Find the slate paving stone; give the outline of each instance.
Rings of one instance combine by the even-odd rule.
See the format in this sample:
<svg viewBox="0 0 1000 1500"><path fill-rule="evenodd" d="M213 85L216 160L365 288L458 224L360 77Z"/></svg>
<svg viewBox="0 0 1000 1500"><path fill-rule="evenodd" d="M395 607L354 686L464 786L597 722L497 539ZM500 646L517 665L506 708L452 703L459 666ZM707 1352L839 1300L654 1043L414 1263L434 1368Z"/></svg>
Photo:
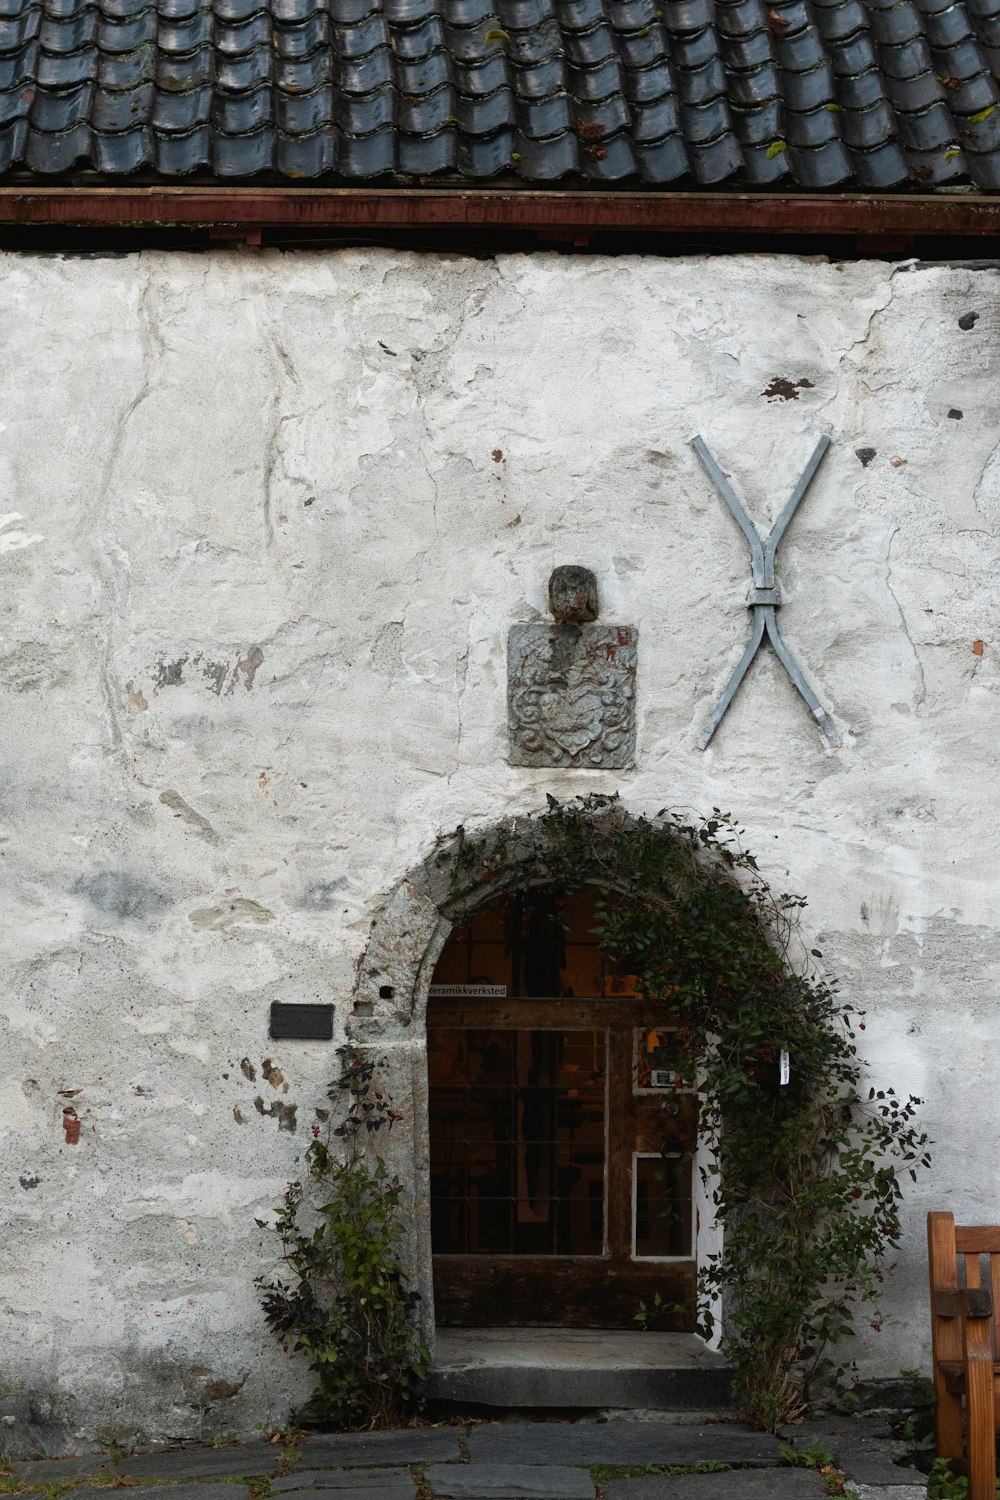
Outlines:
<svg viewBox="0 0 1000 1500"><path fill-rule="evenodd" d="M419 1428L358 1434L313 1435L303 1444L302 1456L294 1472L327 1467L336 1468L356 1465L403 1464L456 1461L461 1458L459 1439L465 1429L455 1428Z"/></svg>
<svg viewBox="0 0 1000 1500"><path fill-rule="evenodd" d="M914 1469L897 1466L889 1455L873 1451L861 1453L845 1453L838 1461L838 1465L850 1480L858 1484L880 1487L903 1487L912 1486L920 1481L920 1475Z"/></svg>
<svg viewBox="0 0 1000 1500"><path fill-rule="evenodd" d="M506 1463L473 1463L466 1465L432 1466L425 1471L426 1480L432 1490L436 1500L594 1500L595 1486L588 1473L584 1469L546 1465L533 1465Z"/></svg>
<svg viewBox="0 0 1000 1500"><path fill-rule="evenodd" d="M359 1470L352 1473L350 1486L309 1491L310 1500L375 1500L376 1494L379 1500L416 1500L417 1488L414 1481L408 1480L405 1485L394 1485L388 1486L367 1484L365 1471Z"/></svg>
<svg viewBox="0 0 1000 1500"><path fill-rule="evenodd" d="M825 1483L817 1471L801 1469L758 1470L710 1474L671 1476L645 1476L611 1481L607 1487L607 1500L817 1500L826 1495Z"/></svg>
<svg viewBox="0 0 1000 1500"><path fill-rule="evenodd" d="M123 1476L139 1479L182 1480L228 1476L237 1477L254 1477L273 1473L281 1465L281 1454L274 1447L261 1444L215 1449L210 1448L174 1450L123 1458L115 1471Z"/></svg>
<svg viewBox="0 0 1000 1500"><path fill-rule="evenodd" d="M919 1486L901 1487L892 1487L872 1486L860 1484L849 1484L846 1494L859 1500L926 1500L926 1484L922 1482Z"/></svg>
<svg viewBox="0 0 1000 1500"><path fill-rule="evenodd" d="M316 1500L316 1496L329 1490L339 1492L345 1488L371 1488L382 1487L388 1495L396 1489L413 1493L414 1487L407 1469L398 1467L333 1470L328 1469L303 1471L271 1480L270 1489L272 1494L290 1491L307 1491L311 1500Z"/></svg>
<svg viewBox="0 0 1000 1500"><path fill-rule="evenodd" d="M171 1500L247 1500L249 1492L246 1486L228 1483L214 1483L204 1484L190 1483L171 1486L169 1492ZM132 1500L164 1500L164 1489L159 1486L140 1486L116 1491L105 1488L83 1488L72 1491L75 1500L109 1500L110 1495L115 1494L120 1497L126 1494Z"/></svg>
<svg viewBox="0 0 1000 1500"><path fill-rule="evenodd" d="M92 1477L104 1472L113 1472L113 1462L106 1454L98 1453L86 1456L57 1459L45 1459L16 1461L11 1464L12 1472L19 1477L35 1483L61 1482L72 1479Z"/></svg>
<svg viewBox="0 0 1000 1500"><path fill-rule="evenodd" d="M609 1423L580 1422L567 1424L509 1423L476 1427L467 1441L472 1462L506 1462L639 1465L649 1463L685 1465L707 1460L743 1465L763 1465L780 1463L778 1440L735 1424L709 1425L701 1428L681 1427L670 1423L617 1421Z"/></svg>

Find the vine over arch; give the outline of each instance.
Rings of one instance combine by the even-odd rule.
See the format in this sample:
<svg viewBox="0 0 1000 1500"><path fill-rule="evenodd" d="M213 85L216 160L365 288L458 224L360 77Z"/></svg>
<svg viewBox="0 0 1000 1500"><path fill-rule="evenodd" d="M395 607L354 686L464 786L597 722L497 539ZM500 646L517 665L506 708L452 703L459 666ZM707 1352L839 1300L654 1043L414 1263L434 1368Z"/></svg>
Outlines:
<svg viewBox="0 0 1000 1500"><path fill-rule="evenodd" d="M642 990L681 1026L698 1085L706 1183L723 1235L721 1249L700 1268L700 1329L707 1334L722 1309L722 1346L735 1368L735 1391L749 1420L771 1431L803 1406L815 1378L837 1369L829 1354L860 1313L878 1330L878 1298L899 1234L900 1174L928 1164L927 1138L916 1126L916 1098L898 1099L891 1089L859 1091L863 1067L855 1046L860 1019L798 940L796 922L804 898L771 890L727 814L692 822L663 810L654 817L630 814L614 795L576 798L472 836L460 827L399 885L376 922L360 965L351 1033L358 1044L380 1045L397 1028L420 1034L433 969L453 923L489 897L541 885L570 891L588 883L603 888L597 937L608 954L640 977ZM416 1224L419 1251L430 1264L425 1227ZM425 1151L413 1110L415 1162Z"/></svg>

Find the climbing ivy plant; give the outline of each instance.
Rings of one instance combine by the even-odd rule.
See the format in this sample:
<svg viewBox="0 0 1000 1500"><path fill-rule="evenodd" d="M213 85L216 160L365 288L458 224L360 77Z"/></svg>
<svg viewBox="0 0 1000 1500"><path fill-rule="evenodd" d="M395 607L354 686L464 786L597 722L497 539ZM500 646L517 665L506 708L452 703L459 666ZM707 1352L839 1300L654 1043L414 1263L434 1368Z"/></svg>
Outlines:
<svg viewBox="0 0 1000 1500"><path fill-rule="evenodd" d="M561 803L549 796L547 811L519 822L515 832L469 838L462 829L438 850L438 864L448 869L453 914L461 917L487 895L539 887L568 892L593 884L600 889L596 934L608 958L639 979L642 995L663 1005L664 1021L680 1030L689 1077L696 1080L707 1164L702 1173L723 1233L723 1248L701 1268L698 1329L711 1335L720 1306L722 1347L735 1369L735 1393L749 1422L769 1431L801 1410L818 1375L836 1370L830 1351L853 1332L859 1316L880 1330L879 1297L890 1255L899 1243L901 1177L929 1164L928 1141L915 1120L919 1098L899 1098L891 1088L862 1091L857 1036L865 1024L821 969L822 953L801 951L796 920L805 900L770 888L732 818L716 810L703 821L686 821L665 810L650 818L627 816L616 797L591 796ZM780 1060L783 1050L791 1062L788 1082L781 1083Z"/></svg>
<svg viewBox="0 0 1000 1500"><path fill-rule="evenodd" d="M288 1352L305 1354L317 1382L306 1410L298 1415L310 1424L353 1430L391 1426L416 1402L431 1359L414 1332L414 1315L419 1295L408 1287L397 1255L404 1228L397 1213L404 1186L377 1152L376 1142L401 1119L380 1081L380 1063L349 1048L340 1050L341 1071L327 1092L328 1108L318 1108L306 1157L308 1178L290 1183L272 1225L257 1219L258 1227L277 1229L287 1273L256 1280L266 1319Z"/></svg>

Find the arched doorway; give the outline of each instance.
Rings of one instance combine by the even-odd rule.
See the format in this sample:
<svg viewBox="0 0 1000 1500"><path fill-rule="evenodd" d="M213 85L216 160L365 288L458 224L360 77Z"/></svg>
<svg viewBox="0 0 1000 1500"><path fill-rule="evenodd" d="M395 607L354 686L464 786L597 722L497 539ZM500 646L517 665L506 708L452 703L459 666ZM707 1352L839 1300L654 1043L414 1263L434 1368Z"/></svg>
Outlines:
<svg viewBox="0 0 1000 1500"><path fill-rule="evenodd" d="M692 1180L697 1126L696 1100L685 1076L680 1036L658 1006L642 999L634 976L610 964L597 939L599 890L593 884L570 892L544 887L502 894L479 905L448 935L430 977L427 1026L431 1246L436 1317L439 1324L634 1328L640 1301L670 1309L659 1325L689 1330L693 1323L696 1268Z"/></svg>

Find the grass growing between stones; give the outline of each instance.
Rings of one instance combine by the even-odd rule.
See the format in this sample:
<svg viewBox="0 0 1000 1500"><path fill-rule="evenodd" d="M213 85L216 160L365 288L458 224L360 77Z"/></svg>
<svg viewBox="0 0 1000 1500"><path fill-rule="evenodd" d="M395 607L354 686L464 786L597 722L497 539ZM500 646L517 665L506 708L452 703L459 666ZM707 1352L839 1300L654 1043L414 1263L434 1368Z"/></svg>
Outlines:
<svg viewBox="0 0 1000 1500"><path fill-rule="evenodd" d="M602 1464L585 1466L594 1482L599 1500L605 1496L607 1484L613 1480L654 1475L673 1477L696 1474L710 1474L731 1472L733 1465L716 1461L703 1461L688 1465L666 1465L651 1463L640 1465L622 1465Z"/></svg>

